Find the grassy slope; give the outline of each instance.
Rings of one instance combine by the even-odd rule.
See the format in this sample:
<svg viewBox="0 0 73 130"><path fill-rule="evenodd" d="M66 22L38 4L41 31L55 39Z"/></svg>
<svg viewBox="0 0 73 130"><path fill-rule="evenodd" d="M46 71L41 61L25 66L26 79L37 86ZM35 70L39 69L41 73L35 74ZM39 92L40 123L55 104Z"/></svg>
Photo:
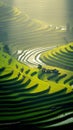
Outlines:
<svg viewBox="0 0 73 130"><path fill-rule="evenodd" d="M21 122L21 121L25 124L32 124L42 128L49 127L51 126L49 125L55 124L56 126L57 121L59 122L63 120L63 115L67 112L68 112L69 116L72 116L70 112L73 112L73 104L72 106L73 100L73 96L72 89L69 85L69 84L64 85L62 81L62 80L58 83L54 82L56 81L50 80L43 81L44 79L44 75L42 80L38 78L39 72L39 70L38 69L30 68L27 66L19 62L13 57L9 55L3 51L3 44L0 43L0 125L2 125L2 123L9 123L7 124L14 122ZM5 11L7 14L7 11L8 7L4 8L3 7L3 11L5 9L3 17L1 17L1 21L4 22L12 21L17 18L16 23L19 21L25 21L21 19L20 20L21 16L18 20L17 17L21 12L16 8L9 9L10 11L5 17ZM57 69L62 73L67 73L68 75L72 75L72 72L56 67L49 66L46 68L50 68L49 67L52 69L56 68ZM41 27L36 30L37 32L40 28L41 31L44 27L45 29L45 25L42 29L43 24ZM32 75L33 71L34 73L36 70L37 74L33 76ZM4 5L0 3L0 7L4 6ZM62 119L58 119L60 118L59 115L61 115L62 117ZM12 45L15 49L15 45L13 43ZM12 16L10 14L12 14L14 15L13 19ZM49 92L49 86L51 87ZM18 44L15 41L16 45ZM66 119L69 117L65 117ZM9 26L8 23L7 26ZM21 45L20 43L19 46Z"/></svg>
<svg viewBox="0 0 73 130"><path fill-rule="evenodd" d="M41 81L37 78L37 74L34 76L30 75L35 71L38 73L38 69L34 70L36 69L32 68L30 68L27 66L17 61L17 60L10 56L6 53L2 51L0 51L0 59L1 57L0 62L0 68L5 67L4 73L3 71L0 75L0 76L4 75L12 71L13 69L13 75L8 78L11 79L17 77L20 72L21 76L20 75L19 79L23 76L27 77L27 79L31 79L31 82L29 86L26 87L31 87L31 86L36 84L37 83L38 83L38 87L34 90L33 89L32 93L35 92L39 92L47 89L49 86L48 84L43 82L44 81L39 82ZM9 64L8 62L11 58L12 60L13 61ZM21 72L21 69L24 68L23 72ZM30 70L28 74L27 71L29 70ZM5 77L5 81L7 78L8 77ZM23 83L25 82L24 80ZM2 80L1 78L0 80ZM41 87L42 85L42 89ZM19 67L16 67L17 66Z"/></svg>
<svg viewBox="0 0 73 130"><path fill-rule="evenodd" d="M62 47L54 48L53 50L47 51L42 54L40 58L43 62L47 64L48 66L44 68L46 68L51 70L55 69L58 70L59 74L60 72L60 76L66 74L66 77L61 79L59 82L59 84L61 84L68 86L70 85L68 81L66 84L64 84L64 81L68 79L73 76L73 73L72 68L73 68L72 64L73 58L72 60L73 51L72 47L73 49L73 43L69 43L69 44L61 46ZM45 74L45 77L43 76L42 75L43 79L44 80L48 81L47 78L49 74ZM64 54L60 52L61 50L67 54ZM55 80L53 81L56 81L56 77L52 78ZM71 45L71 49L70 47Z"/></svg>
<svg viewBox="0 0 73 130"><path fill-rule="evenodd" d="M56 67L61 68L65 70L69 70L70 72L70 66L72 70L73 68L73 63L72 65L73 58L72 60L73 52L73 43L69 43L69 44L54 48L53 50L47 51L42 54L40 58L44 63L45 61L47 65L48 63L48 65ZM72 48L70 48L71 45ZM53 62L54 63L51 62L52 60Z"/></svg>
<svg viewBox="0 0 73 130"><path fill-rule="evenodd" d="M38 79L39 71L39 69L30 68L27 66L19 62L11 56L4 52L2 44L1 43L0 56L0 98L0 123L6 123L11 122L9 123L20 121L25 123L23 124L32 124L38 127L39 127L43 128L53 126L51 125L57 123L57 121L61 121L61 117L59 120L59 115L63 114L66 112L72 112L72 100L73 98L72 89L69 85L65 85L62 83L55 83L54 81L48 80L50 81L45 81ZM37 74L32 76L32 73L35 72L36 70ZM52 66L51 68L53 68ZM50 89L49 87L50 85ZM28 71L29 70L31 71ZM69 93L70 92L72 93ZM69 107L66 107L67 106Z"/></svg>
<svg viewBox="0 0 73 130"><path fill-rule="evenodd" d="M6 74L12 71L13 69L14 73L8 78L11 79L17 77L20 72L21 75L18 80L22 78L23 74L26 78L27 76L27 79L31 79L31 83L26 87L29 88L34 85L37 84L38 84L38 87L31 92L31 93L43 91L49 88L50 85L51 87L50 92L48 93L52 93L61 89L65 87L67 87L69 92L70 90L71 92L71 87L68 86L70 85L65 85L62 83L61 82L58 84L49 80L50 81L45 82L42 80L38 79L39 70L38 69L30 68L27 66L19 62L15 59L4 52L2 51L0 51L0 55L1 59L0 64L0 68L5 67L4 73L3 71L1 74L2 75ZM34 72L35 72L36 70L37 74L33 76L30 75ZM11 58L12 60L12 61L9 65L8 62ZM64 70L60 69L61 73L65 73L63 72L67 70L62 71ZM27 71L30 70L28 74L26 74L26 70ZM21 70L23 67L24 69L24 70L22 73ZM16 68L16 64L18 67L19 68ZM23 83L25 82L24 80ZM5 58L4 56L5 54ZM6 80L6 77L5 78Z"/></svg>

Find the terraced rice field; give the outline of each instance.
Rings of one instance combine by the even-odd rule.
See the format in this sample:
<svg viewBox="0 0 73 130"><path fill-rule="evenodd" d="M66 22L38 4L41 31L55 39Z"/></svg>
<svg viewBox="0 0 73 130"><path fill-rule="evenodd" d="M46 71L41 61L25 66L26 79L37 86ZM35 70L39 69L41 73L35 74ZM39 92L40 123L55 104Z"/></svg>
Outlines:
<svg viewBox="0 0 73 130"><path fill-rule="evenodd" d="M42 62L46 62L46 64L59 67L60 68L61 68L73 71L73 62L72 64L73 58L72 60L73 52L73 43L69 44L65 46L60 47L59 51L58 48L55 49L48 52L42 54L40 59L44 61Z"/></svg>
<svg viewBox="0 0 73 130"><path fill-rule="evenodd" d="M19 127L19 124L23 124L25 126L32 126L35 128L48 129L58 127L65 126L69 124L73 124L73 62L73 58L72 60L73 54L73 43L68 43L64 45L61 44L65 42L66 42L64 38L65 34L67 37L66 27L64 26L59 25L59 26L48 24L39 20L35 19L31 19L27 14L21 12L19 8L9 6L6 4L0 1L0 30L1 28L0 35L0 89L0 127L8 127L11 125L17 124ZM49 43L51 43L53 42L52 46L49 46ZM5 13L1 15L1 11ZM71 40L71 37L68 38ZM46 48L45 46L46 43Z"/></svg>
<svg viewBox="0 0 73 130"><path fill-rule="evenodd" d="M46 70L44 71L44 68L40 69L40 70L37 68L32 68L23 64L19 62L15 59L7 54L8 53L3 52L3 47L0 48L2 48L0 51L1 62L0 67L0 107L0 125L12 124L22 122L25 124L29 125L31 124L39 128L48 128L57 126L61 125L65 125L69 123L73 123L73 117L72 119L73 111L73 89L72 85L73 81L73 74L72 70L65 69L60 67L56 67L57 72L53 71L55 70L55 66L48 66L45 68ZM66 52L66 48L68 49L67 52L65 53L72 53L72 44L67 44L69 45L63 46L63 50L65 50ZM46 57L48 53L50 53L51 55L52 50L51 50L48 52L46 52L41 55L41 59L45 55ZM59 52L61 50L61 46L57 51ZM52 49L56 52L56 49ZM70 55L68 55L69 57L70 60Z"/></svg>
<svg viewBox="0 0 73 130"><path fill-rule="evenodd" d="M20 49L22 50L23 48L24 50L30 48L34 47L33 48L41 46L45 47L46 46L50 46L51 43L54 46L59 44L60 45L64 43L66 43L65 37L68 41L68 42L72 40L72 35L70 35L65 31L67 30L66 25L53 25L49 23L44 22L40 20L33 18L32 20L30 17L26 12L22 12L19 8L10 6L8 4L1 2L0 2L0 30L2 31L0 31L2 35L1 38L1 42L3 39L3 42L8 43L10 48L12 52L13 53ZM3 10L3 13L1 13L2 12Z"/></svg>

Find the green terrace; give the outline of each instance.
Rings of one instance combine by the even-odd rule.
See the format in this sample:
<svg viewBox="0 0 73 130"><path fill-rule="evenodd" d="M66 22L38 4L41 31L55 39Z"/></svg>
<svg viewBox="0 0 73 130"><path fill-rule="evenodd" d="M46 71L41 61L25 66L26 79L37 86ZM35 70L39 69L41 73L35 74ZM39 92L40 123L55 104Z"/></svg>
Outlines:
<svg viewBox="0 0 73 130"><path fill-rule="evenodd" d="M58 123L63 122L69 118L73 113L73 91L71 85L72 87L73 80L73 76L71 70L65 69L65 70L59 67L49 66L45 66L43 67L39 65L38 68L33 68L29 67L26 65L19 62L12 56L8 54L4 48L3 44L1 42L0 49L0 95L0 124L16 122L20 121L25 123L24 124L30 125L30 124L34 125L39 128L45 128L52 127ZM52 49L48 54L48 51L45 55L45 57L50 54L51 56ZM72 46L71 44L68 46L67 44L67 48L70 46L69 51L71 50L72 52ZM44 61L44 53L43 53L40 58L43 58ZM57 57L53 55L53 58ZM65 48L66 53L68 52ZM51 60L53 59L50 56ZM67 63L69 60L67 61L66 59ZM63 49L64 51L64 46ZM58 51L60 50L59 48Z"/></svg>
<svg viewBox="0 0 73 130"><path fill-rule="evenodd" d="M37 19L31 19L26 13L21 11L19 8L10 6L0 0L0 30L1 28L0 35L0 126L2 126L19 122L23 123L25 125L30 125L35 126L42 129L66 124L66 122L71 123L73 123L73 43L68 43L63 45L62 43L66 42L66 39L61 37L68 35L66 28L61 26L51 25L47 23ZM51 47L51 43L53 43L53 47ZM38 61L37 58L39 55L40 54ZM33 58L33 62L31 62L32 58ZM37 48L40 46L42 48ZM33 57L35 54L34 59ZM49 45L50 42L50 47ZM44 46L45 43L45 48Z"/></svg>

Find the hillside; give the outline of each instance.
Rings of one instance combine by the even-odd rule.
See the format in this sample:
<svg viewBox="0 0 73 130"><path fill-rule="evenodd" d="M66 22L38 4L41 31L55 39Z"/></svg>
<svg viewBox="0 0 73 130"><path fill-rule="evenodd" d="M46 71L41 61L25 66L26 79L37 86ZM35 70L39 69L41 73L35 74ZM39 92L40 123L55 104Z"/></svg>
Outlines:
<svg viewBox="0 0 73 130"><path fill-rule="evenodd" d="M65 69L71 71L73 71L73 62L72 64L73 60L72 58L73 56L73 43L69 43L71 44L67 44L60 47L57 47L55 48L50 51L46 51L46 52L42 54L40 59L44 61L42 62L44 62L48 65L49 65L60 68Z"/></svg>
<svg viewBox="0 0 73 130"><path fill-rule="evenodd" d="M4 47L2 43L0 43L0 125L3 126L7 124L19 124L20 122L25 124L35 126L39 128L46 128L60 126L67 124L72 123L73 105L73 92L72 87L73 77L72 64L71 60L72 56L72 52L73 48L72 43L58 48L53 50L48 51L42 54L40 58L46 63L51 63L47 65L49 66L45 66L41 68L32 68L18 61L12 56L5 52ZM51 56L52 52L57 53L61 52L59 50L63 50L65 53L60 59L64 61L63 63L65 62L64 57L65 54L66 63L70 62L69 63L70 70L63 67L56 66L53 61L53 65L52 66L52 62L48 62L44 57ZM54 59L57 56L53 56ZM68 66L68 64L63 64L66 65Z"/></svg>
<svg viewBox="0 0 73 130"><path fill-rule="evenodd" d="M48 68L53 68L53 66L55 70L52 71L48 70L49 75L48 76L46 72L45 76L46 74L45 78L46 77L45 79L43 75L42 77L40 76L41 79L43 77L44 80L50 80L48 79L55 81L56 83L60 83L59 82L65 85L73 86L73 57L72 59L73 55L73 43L69 43L69 44L61 46L62 47L57 47L49 51L44 52L41 56L40 59L42 62L49 66ZM42 73L39 74L42 75Z"/></svg>

